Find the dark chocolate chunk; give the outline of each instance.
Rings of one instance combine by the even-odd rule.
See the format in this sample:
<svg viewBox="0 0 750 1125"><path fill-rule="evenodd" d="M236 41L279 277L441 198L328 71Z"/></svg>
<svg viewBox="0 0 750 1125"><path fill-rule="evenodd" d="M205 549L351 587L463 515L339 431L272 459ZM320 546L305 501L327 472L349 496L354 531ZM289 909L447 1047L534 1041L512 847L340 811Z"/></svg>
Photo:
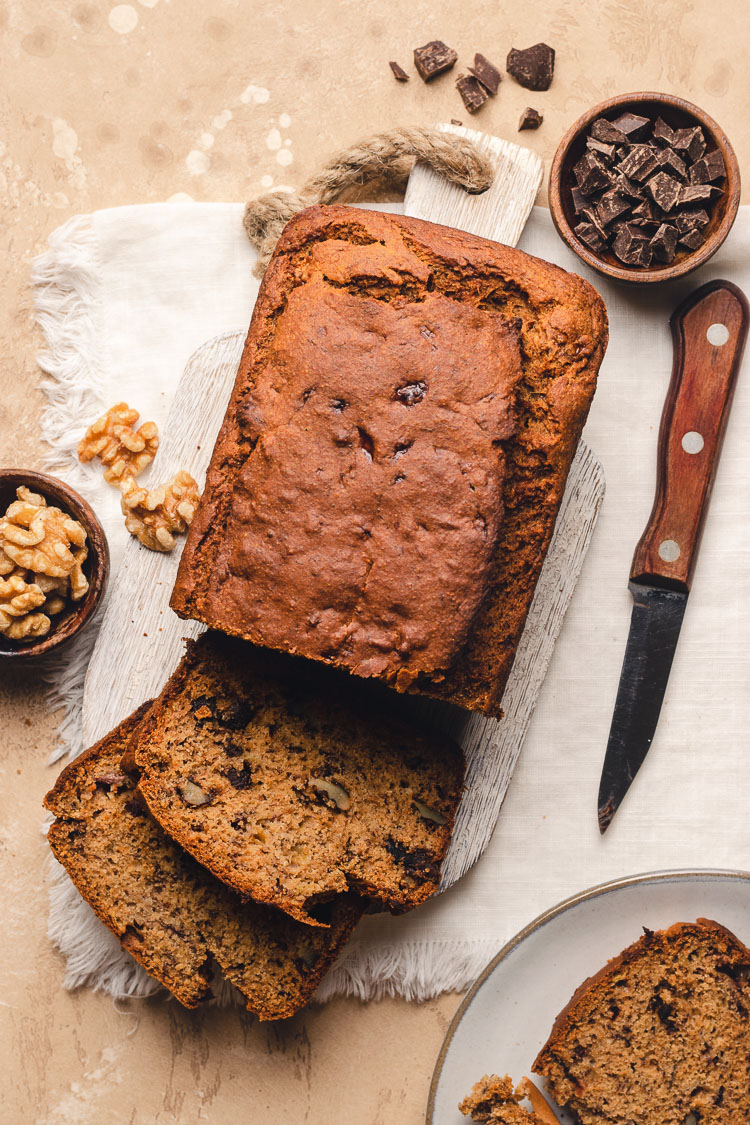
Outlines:
<svg viewBox="0 0 750 1125"><path fill-rule="evenodd" d="M605 227L630 209L631 204L621 195L616 190L609 190L602 195L596 207L596 214L601 224Z"/></svg>
<svg viewBox="0 0 750 1125"><path fill-rule="evenodd" d="M625 112L613 122L615 128L624 133L629 142L638 141L645 137L650 126L650 122L648 118Z"/></svg>
<svg viewBox="0 0 750 1125"><path fill-rule="evenodd" d="M593 122L589 132L590 137L594 139L608 144L623 145L627 143L628 139L626 134L605 118L599 118Z"/></svg>
<svg viewBox="0 0 750 1125"><path fill-rule="evenodd" d="M680 152L685 152L690 162L694 163L704 155L706 148L705 138L700 127L697 126L678 130L674 133L673 147Z"/></svg>
<svg viewBox="0 0 750 1125"><path fill-rule="evenodd" d="M615 146L611 144L607 144L592 138L587 139L587 148L598 155L608 163L611 163L615 157Z"/></svg>
<svg viewBox="0 0 750 1125"><path fill-rule="evenodd" d="M519 50L512 48L507 56L506 67L509 74L524 88L536 91L543 91L549 89L553 78L555 54L555 50L542 42L526 49Z"/></svg>
<svg viewBox="0 0 750 1125"><path fill-rule="evenodd" d="M601 222L593 206L589 206L582 211L582 218L594 226L602 240L606 242L608 239L608 235L604 226Z"/></svg>
<svg viewBox="0 0 750 1125"><path fill-rule="evenodd" d="M456 83L456 87L460 94L465 106L469 113L474 114L488 101L490 95L480 81L473 75L460 75Z"/></svg>
<svg viewBox="0 0 750 1125"><path fill-rule="evenodd" d="M654 125L652 135L655 140L667 146L673 147L675 133L667 123L659 116Z"/></svg>
<svg viewBox="0 0 750 1125"><path fill-rule="evenodd" d="M709 202L723 194L722 190L716 187L705 184L689 184L681 187L678 201L678 205L683 206L687 206L697 203L705 203Z"/></svg>
<svg viewBox="0 0 750 1125"><path fill-rule="evenodd" d="M588 246L592 250L597 253L601 252L604 249L605 243L595 226L589 222L582 222L575 226L574 231L578 238Z"/></svg>
<svg viewBox="0 0 750 1125"><path fill-rule="evenodd" d="M704 209L694 209L692 210L686 210L677 214L674 220L676 227L681 234L696 228L700 229L709 223L709 215Z"/></svg>
<svg viewBox="0 0 750 1125"><path fill-rule="evenodd" d="M588 204L586 198L577 186L573 186L571 189L571 194L574 210L576 214L580 214Z"/></svg>
<svg viewBox="0 0 750 1125"><path fill-rule="evenodd" d="M610 185L612 177L600 159L591 152L586 152L573 167L573 171L580 189L584 195L588 195L595 191L602 190Z"/></svg>
<svg viewBox="0 0 750 1125"><path fill-rule="evenodd" d="M663 212L668 213L676 204L682 189L679 181L661 171L649 179L646 188L656 204Z"/></svg>
<svg viewBox="0 0 750 1125"><path fill-rule="evenodd" d="M650 200L646 199L633 208L632 214L634 218L643 221L652 221L655 217L654 206Z"/></svg>
<svg viewBox="0 0 750 1125"><path fill-rule="evenodd" d="M459 119L451 118L450 123L458 126L462 126L463 122Z"/></svg>
<svg viewBox="0 0 750 1125"><path fill-rule="evenodd" d="M704 156L691 167L689 174L690 182L704 184L723 178L726 173L724 161L721 153L717 148Z"/></svg>
<svg viewBox="0 0 750 1125"><path fill-rule="evenodd" d="M612 248L618 259L626 265L645 266L650 264L652 254L647 239L642 231L632 223L624 223L620 227L614 240Z"/></svg>
<svg viewBox="0 0 750 1125"><path fill-rule="evenodd" d="M654 258L660 262L668 264L672 262L675 256L678 237L678 232L676 228L669 224L661 224L651 240L650 245Z"/></svg>
<svg viewBox="0 0 750 1125"><path fill-rule="evenodd" d="M645 181L658 166L656 154L652 146L644 144L637 144L632 147L624 158L619 162L618 171L624 175L639 182Z"/></svg>
<svg viewBox="0 0 750 1125"><path fill-rule="evenodd" d="M251 788L253 784L253 780L250 765L248 761L243 761L242 771L234 767L229 767L225 774L231 785L237 790L245 790Z"/></svg>
<svg viewBox="0 0 750 1125"><path fill-rule="evenodd" d="M495 96L497 94L502 77L501 72L480 53L475 53L474 60L474 66L468 68L470 73L474 75L491 96Z"/></svg>
<svg viewBox="0 0 750 1125"><path fill-rule="evenodd" d="M519 120L518 131L529 130L534 130L540 127L543 121L543 117L541 113L532 107L527 107L523 112Z"/></svg>
<svg viewBox="0 0 750 1125"><path fill-rule="evenodd" d="M667 148L660 151L658 155L658 159L660 166L668 172L677 176L680 180L685 180L687 176L687 168L685 163L671 148Z"/></svg>
<svg viewBox="0 0 750 1125"><path fill-rule="evenodd" d="M680 237L679 242L680 246L690 250L696 250L705 243L705 238L702 232L697 228L693 228Z"/></svg>
<svg viewBox="0 0 750 1125"><path fill-rule="evenodd" d="M456 62L458 57L456 51L449 47L441 41L436 40L414 50L414 61L417 71L425 82L429 81L452 68Z"/></svg>
<svg viewBox="0 0 750 1125"><path fill-rule="evenodd" d="M389 65L396 80L400 82L405 82L409 81L409 76L396 61L390 61Z"/></svg>
<svg viewBox="0 0 750 1125"><path fill-rule="evenodd" d="M629 198L640 201L645 199L643 186L637 184L626 176L620 173L615 180L614 187L623 195Z"/></svg>

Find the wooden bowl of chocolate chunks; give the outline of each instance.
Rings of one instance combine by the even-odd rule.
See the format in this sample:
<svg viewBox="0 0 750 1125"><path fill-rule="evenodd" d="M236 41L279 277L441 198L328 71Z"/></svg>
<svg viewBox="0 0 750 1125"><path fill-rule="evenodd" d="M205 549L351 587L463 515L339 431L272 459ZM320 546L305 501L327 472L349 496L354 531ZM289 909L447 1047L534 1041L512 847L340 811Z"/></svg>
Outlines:
<svg viewBox="0 0 750 1125"><path fill-rule="evenodd" d="M646 92L618 96L594 106L567 131L556 151L550 174L549 199L553 222L564 241L588 266L613 279L639 283L671 280L688 273L705 263L723 243L736 217L740 195L740 175L736 156L725 134L711 117L694 104L669 95Z"/></svg>

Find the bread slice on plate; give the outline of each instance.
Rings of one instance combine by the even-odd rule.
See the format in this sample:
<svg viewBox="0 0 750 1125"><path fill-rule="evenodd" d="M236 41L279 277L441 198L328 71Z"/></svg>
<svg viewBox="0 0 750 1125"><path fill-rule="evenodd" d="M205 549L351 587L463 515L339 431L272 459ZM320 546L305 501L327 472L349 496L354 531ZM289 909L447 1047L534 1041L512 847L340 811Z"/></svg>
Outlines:
<svg viewBox="0 0 750 1125"><path fill-rule="evenodd" d="M259 649L218 633L208 633L188 646L188 652L131 742L128 758L138 767L140 792L160 825L183 847L229 886L313 926L325 922L319 907L338 894L353 890L400 913L419 904L436 890L463 784L463 755L457 744L386 712L379 692L374 695L362 682L307 661Z"/></svg>
<svg viewBox="0 0 750 1125"><path fill-rule="evenodd" d="M556 1101L570 1110L581 1125L622 1125L629 1122L659 1125L737 1125L750 1121L750 949L719 923L700 918L694 923L678 923L661 932L645 931L643 937L582 984L557 1019L550 1036L533 1065L534 1072L544 1077Z"/></svg>
<svg viewBox="0 0 750 1125"><path fill-rule="evenodd" d="M436 695L470 710L496 715L553 529L568 473L590 405L607 339L607 312L593 288L579 277L513 248L437 224L343 206L320 206L303 210L286 225L261 285L230 404L212 456L204 495L187 539L170 605L177 613L266 647L298 654L409 690Z"/></svg>
<svg viewBox="0 0 750 1125"><path fill-rule="evenodd" d="M287 1018L306 1003L364 911L365 902L350 893L330 904L329 928L314 928L298 923L279 911L242 900L182 851L161 829L136 791L137 778L121 770L120 760L130 739L149 710L146 705L64 769L44 803L56 817L48 836L53 853L66 869L80 893L133 957L189 1009L210 995L211 958L243 995L248 1008L264 1020Z"/></svg>

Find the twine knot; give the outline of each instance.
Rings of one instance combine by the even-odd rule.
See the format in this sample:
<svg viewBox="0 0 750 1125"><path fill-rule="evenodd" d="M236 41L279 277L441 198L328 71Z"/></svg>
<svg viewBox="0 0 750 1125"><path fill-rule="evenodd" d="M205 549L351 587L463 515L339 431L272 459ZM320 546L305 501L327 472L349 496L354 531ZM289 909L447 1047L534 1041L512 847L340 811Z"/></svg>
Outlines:
<svg viewBox="0 0 750 1125"><path fill-rule="evenodd" d="M296 193L276 190L247 204L242 222L248 238L260 253L254 272L261 278L285 225L294 215L308 206L332 203L348 189L378 181L391 187L402 184L407 178L416 161L424 162L450 181L459 185L472 195L486 190L493 181L494 169L489 158L468 138L434 128L412 127L379 134L369 140L352 146L334 157Z"/></svg>

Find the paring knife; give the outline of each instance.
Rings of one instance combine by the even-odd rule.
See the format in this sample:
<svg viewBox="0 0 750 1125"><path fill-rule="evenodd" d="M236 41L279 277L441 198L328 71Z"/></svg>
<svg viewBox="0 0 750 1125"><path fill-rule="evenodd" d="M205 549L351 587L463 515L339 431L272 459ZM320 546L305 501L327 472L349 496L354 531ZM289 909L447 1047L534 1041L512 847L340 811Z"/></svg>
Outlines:
<svg viewBox="0 0 750 1125"><path fill-rule="evenodd" d="M634 600L631 624L599 789L598 810L600 833L606 831L646 756L654 736L691 585L701 537L748 328L749 310L745 295L729 281L714 281L696 290L675 311L670 320L674 349L672 376L661 420L658 449L656 495L648 524L636 548L628 584Z"/></svg>

